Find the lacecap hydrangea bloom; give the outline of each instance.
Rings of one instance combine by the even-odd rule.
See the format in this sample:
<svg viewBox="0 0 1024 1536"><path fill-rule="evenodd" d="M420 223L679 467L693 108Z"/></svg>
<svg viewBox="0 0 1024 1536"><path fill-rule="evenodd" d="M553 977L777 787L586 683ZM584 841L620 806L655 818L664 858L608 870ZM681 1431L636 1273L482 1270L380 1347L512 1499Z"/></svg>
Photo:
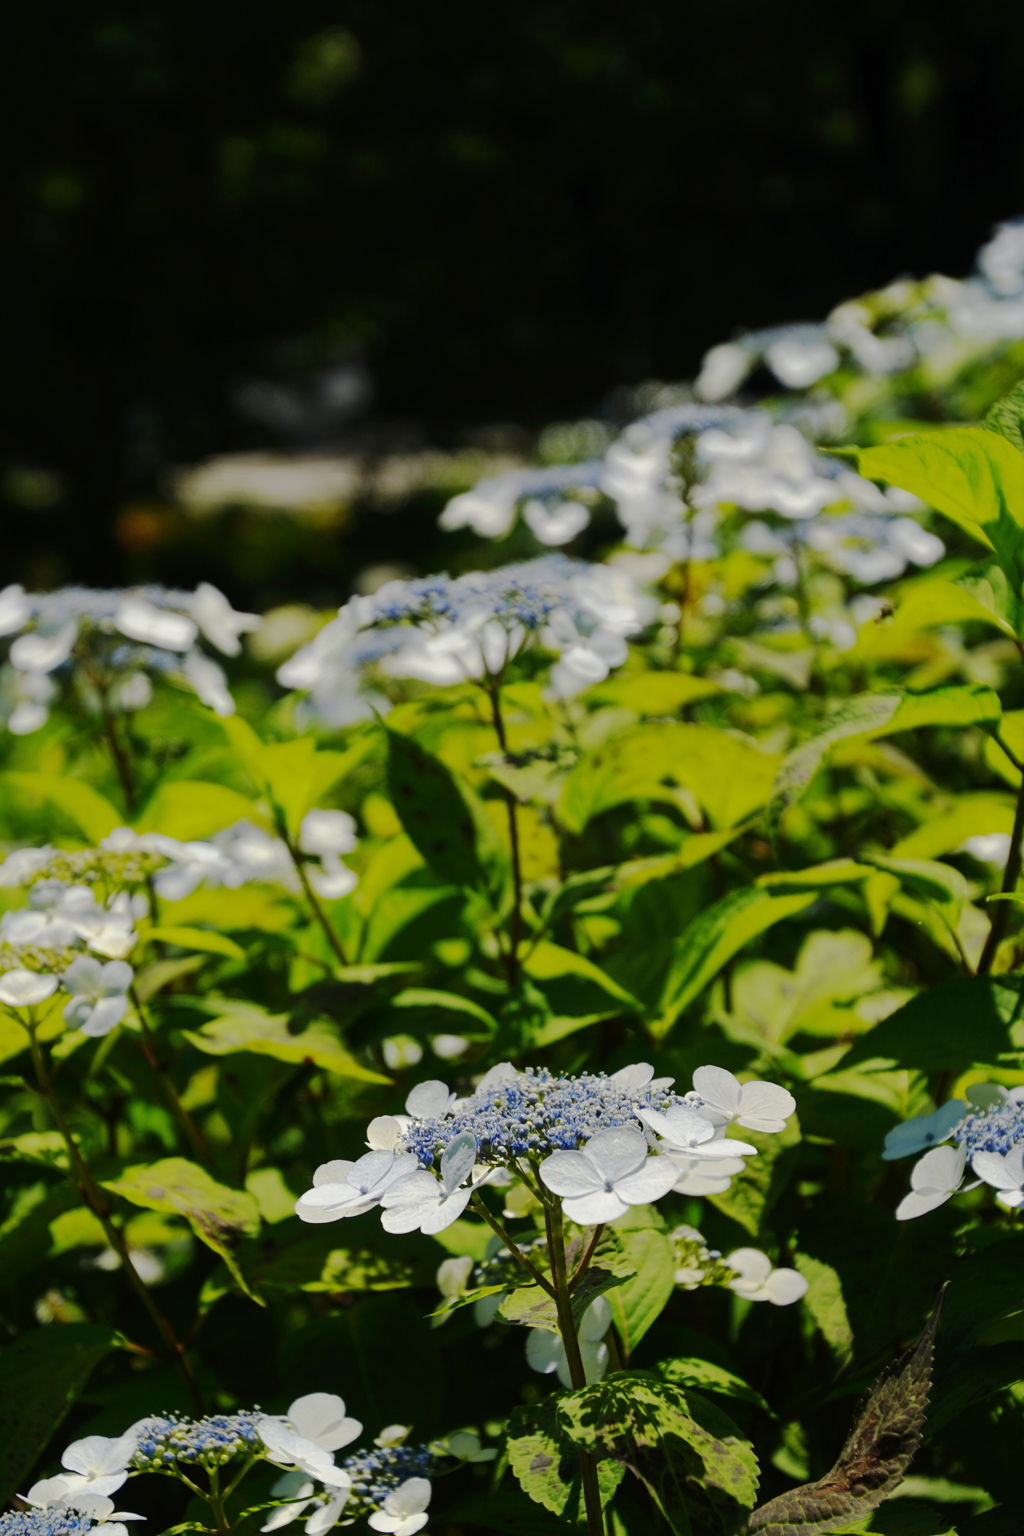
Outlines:
<svg viewBox="0 0 1024 1536"><path fill-rule="evenodd" d="M979 1084L967 1089L965 1100L950 1100L928 1116L918 1117L899 1126L887 1135L883 1157L890 1160L927 1149L911 1171L911 1189L897 1208L896 1219L905 1220L926 1214L965 1189L973 1189L984 1183L995 1189L997 1201L1009 1210L1024 1209L1024 1086L1008 1090L997 1084ZM969 1170L977 1177L965 1183ZM943 1145L952 1139L954 1146Z"/></svg>
<svg viewBox="0 0 1024 1536"><path fill-rule="evenodd" d="M307 709L332 725L341 725L389 707L379 682L386 678L411 678L442 686L469 680L499 679L513 659L532 646L555 654L549 685L556 696L569 696L602 679L627 657L626 637L638 633L653 616L653 606L624 571L550 556L488 572L476 571L457 577L438 576L388 582L372 595L353 598L339 610L339 615L277 670L280 683L307 695Z"/></svg>
<svg viewBox="0 0 1024 1536"><path fill-rule="evenodd" d="M656 1079L649 1064L637 1064L610 1075L557 1076L542 1068L519 1071L505 1062L488 1071L470 1095L461 1099L441 1081L422 1082L409 1094L403 1116L380 1116L368 1126L369 1153L355 1161L335 1160L317 1168L312 1187L296 1203L296 1213L307 1222L323 1223L381 1208L386 1231L438 1233L460 1217L479 1187L512 1174L536 1175L548 1191L560 1198L565 1215L583 1226L614 1221L634 1205L653 1203L668 1193L702 1194L723 1191L758 1149L726 1132L730 1124L769 1133L782 1131L796 1103L785 1088L766 1082L740 1083L729 1071L709 1066L695 1071L692 1092L674 1093L671 1078Z"/></svg>
<svg viewBox="0 0 1024 1536"><path fill-rule="evenodd" d="M0 675L0 703L8 728L15 734L29 734L43 727L62 680L72 680L81 702L95 711L131 712L145 706L152 697L151 674L170 674L185 681L216 714L231 715L235 710L222 667L201 648L201 639L223 655L236 656L241 650L240 635L260 628L260 616L235 611L220 590L204 581L192 593L153 586L113 590L66 588L47 594L29 594L16 584L0 590L0 637L10 637L7 660Z"/></svg>

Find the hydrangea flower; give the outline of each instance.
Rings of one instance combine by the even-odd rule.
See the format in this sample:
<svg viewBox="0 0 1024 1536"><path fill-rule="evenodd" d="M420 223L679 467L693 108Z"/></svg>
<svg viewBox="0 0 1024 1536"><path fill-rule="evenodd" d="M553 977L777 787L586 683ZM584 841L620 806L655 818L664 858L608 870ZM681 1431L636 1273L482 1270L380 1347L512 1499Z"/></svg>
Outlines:
<svg viewBox="0 0 1024 1536"><path fill-rule="evenodd" d="M753 1301L766 1301L776 1306L790 1305L802 1298L808 1290L808 1280L795 1269L773 1266L767 1255L753 1248L740 1248L725 1256L724 1265L733 1272L733 1277L725 1282L727 1287L746 1299Z"/></svg>
<svg viewBox="0 0 1024 1536"><path fill-rule="evenodd" d="M965 1100L952 1099L927 1116L918 1116L895 1127L886 1135L882 1157L886 1160L893 1160L922 1151L948 1140L968 1112L968 1106Z"/></svg>
<svg viewBox="0 0 1024 1536"><path fill-rule="evenodd" d="M382 677L413 678L443 686L465 681L498 678L521 651L537 645L558 655L550 677L554 693L566 697L601 679L627 658L626 636L637 633L653 615L653 607L624 572L604 565L589 565L554 555L488 572L475 571L455 578L440 576L388 582L372 595L352 598L332 621L278 670L278 681L307 695L311 710L330 724L340 725L388 706L381 691L363 693L364 679L374 669Z"/></svg>
<svg viewBox="0 0 1024 1536"><path fill-rule="evenodd" d="M48 999L58 988L58 978L52 975L38 974L23 968L15 967L0 976L0 1002L9 1008L31 1007Z"/></svg>
<svg viewBox="0 0 1024 1536"><path fill-rule="evenodd" d="M347 1472L336 1466L331 1452L301 1434L280 1419L259 1415L254 1426L268 1458L275 1465L302 1472L330 1488L347 1490L351 1481Z"/></svg>
<svg viewBox="0 0 1024 1536"><path fill-rule="evenodd" d="M236 612L219 590L204 581L193 594L154 586L108 591L71 587L48 594L28 594L17 584L0 590L0 636L12 636L6 665L7 725L15 734L29 734L43 726L56 691L52 678L67 675L88 707L128 711L144 707L152 697L151 674L172 674L182 679L219 715L235 712L222 668L199 647L200 636L225 656L240 653L240 634L258 629L263 621L256 615Z"/></svg>
<svg viewBox="0 0 1024 1536"><path fill-rule="evenodd" d="M99 1037L107 1034L120 1023L128 1009L127 991L133 982L133 968L124 961L114 960L102 963L90 955L80 955L70 965L62 978L65 989L72 994L63 1011L64 1020L72 1028L80 1028L86 1036Z"/></svg>
<svg viewBox="0 0 1024 1536"><path fill-rule="evenodd" d="M89 1436L70 1444L62 1454L61 1465L72 1475L62 1480L75 1492L90 1492L97 1495L108 1496L119 1490L127 1479L138 1448L138 1438L134 1426L119 1437Z"/></svg>
<svg viewBox="0 0 1024 1536"><path fill-rule="evenodd" d="M386 1496L380 1508L368 1516L368 1523L372 1529L395 1536L413 1536L427 1524L428 1518L426 1511L431 1498L432 1488L429 1480L422 1478L410 1478Z"/></svg>
<svg viewBox="0 0 1024 1536"><path fill-rule="evenodd" d="M944 1203L961 1188L966 1164L966 1155L963 1148L937 1147L923 1156L911 1171L911 1192L904 1197L896 1211L896 1220L908 1220L927 1213Z"/></svg>
<svg viewBox="0 0 1024 1536"><path fill-rule="evenodd" d="M795 1105L791 1095L777 1084L741 1083L730 1073L703 1067L694 1074L694 1091L683 1096L672 1091L672 1079L655 1079L650 1064L635 1064L616 1073L558 1077L544 1068L517 1070L503 1062L486 1073L470 1096L460 1099L440 1080L418 1084L408 1096L404 1116L378 1116L369 1126L370 1153L355 1164L336 1162L318 1168L312 1189L300 1197L295 1210L303 1219L324 1222L384 1205L384 1225L390 1231L438 1231L464 1209L474 1190L495 1177L538 1165L545 1185L563 1198L563 1208L571 1219L599 1223L622 1215L631 1204L645 1204L704 1175L710 1190L724 1188L756 1148L725 1136L722 1128L730 1119L763 1130L781 1129ZM671 1129L680 1140L659 1143L651 1123ZM413 1157L413 1170L397 1160Z"/></svg>
<svg viewBox="0 0 1024 1536"><path fill-rule="evenodd" d="M899 1157L936 1141L955 1137L956 1147L936 1146L917 1162L911 1174L911 1191L901 1202L895 1215L902 1221L928 1213L963 1188L975 1188L980 1181L996 1187L1000 1204L1017 1209L1015 1178L1020 1156L1024 1150L1024 1086L1008 1090L996 1084L976 1084L966 1090L967 1103L954 1099L929 1116L907 1122L887 1135L884 1157ZM974 1183L962 1185L967 1163L978 1176Z"/></svg>

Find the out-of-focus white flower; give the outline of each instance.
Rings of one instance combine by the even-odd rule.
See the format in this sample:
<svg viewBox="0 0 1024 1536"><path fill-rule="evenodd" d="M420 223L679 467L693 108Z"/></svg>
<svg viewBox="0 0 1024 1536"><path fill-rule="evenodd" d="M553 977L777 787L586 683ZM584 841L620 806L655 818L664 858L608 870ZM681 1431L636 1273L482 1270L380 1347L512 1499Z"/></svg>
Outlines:
<svg viewBox="0 0 1024 1536"><path fill-rule="evenodd" d="M442 1060L456 1060L465 1054L471 1043L466 1037L450 1034L440 1034L433 1037L431 1041L431 1047L434 1053Z"/></svg>
<svg viewBox="0 0 1024 1536"><path fill-rule="evenodd" d="M520 478L514 470L503 475L495 476L482 480L470 491L459 494L448 502L439 520L439 525L449 532L468 526L481 537L499 540L507 535L514 523L516 506L521 494Z"/></svg>
<svg viewBox="0 0 1024 1536"><path fill-rule="evenodd" d="M0 590L0 636L5 636L16 632L21 629L29 622L32 612L31 604L27 598L23 587L19 584L11 584Z"/></svg>
<svg viewBox="0 0 1024 1536"><path fill-rule="evenodd" d="M730 1071L715 1066L697 1068L693 1076L694 1090L701 1100L700 1113L714 1124L736 1123L748 1129L768 1133L778 1133L784 1129L786 1121L796 1108L796 1100L785 1088L769 1082L753 1081L742 1085Z"/></svg>
<svg viewBox="0 0 1024 1536"><path fill-rule="evenodd" d="M327 854L344 854L353 851L358 842L354 817L340 810L314 809L305 814L300 827L298 845L302 852L316 856Z"/></svg>
<svg viewBox="0 0 1024 1536"><path fill-rule="evenodd" d="M182 666L182 674L202 702L221 718L235 714L235 702L228 688L225 674L220 665L197 649L189 649Z"/></svg>
<svg viewBox="0 0 1024 1536"><path fill-rule="evenodd" d="M426 1512L431 1498L432 1488L428 1478L414 1477L407 1480L386 1496L380 1509L368 1516L368 1524L376 1531L395 1536L413 1536L426 1525L429 1517Z"/></svg>
<svg viewBox="0 0 1024 1536"><path fill-rule="evenodd" d="M804 389L837 368L840 360L837 352L825 337L821 327L792 327L767 347L765 361L782 385L792 389Z"/></svg>
<svg viewBox="0 0 1024 1536"><path fill-rule="evenodd" d="M134 927L134 911L129 893L121 891L111 898L106 909L93 900L90 892L90 905L83 900L73 907L65 902L60 911L72 923L77 934L91 950L104 957L121 960L133 948L137 937Z"/></svg>
<svg viewBox="0 0 1024 1536"><path fill-rule="evenodd" d="M908 1220L924 1215L950 1199L961 1188L966 1162L965 1154L962 1148L938 1147L926 1153L911 1171L911 1192L904 1197L896 1211L896 1220Z"/></svg>
<svg viewBox="0 0 1024 1536"><path fill-rule="evenodd" d="M38 974L17 966L0 976L0 1002L10 1008L31 1007L51 997L57 989L58 981L54 975Z"/></svg>
<svg viewBox="0 0 1024 1536"><path fill-rule="evenodd" d="M551 548L567 544L588 526L590 521L590 510L580 501L563 501L551 506L536 498L531 498L523 505L523 517L537 541Z"/></svg>
<svg viewBox="0 0 1024 1536"><path fill-rule="evenodd" d="M756 357L742 345L735 343L723 343L712 347L704 356L699 374L694 386L695 392L700 399L713 403L723 400L739 388L750 372Z"/></svg>
<svg viewBox="0 0 1024 1536"><path fill-rule="evenodd" d="M478 1464L496 1459L498 1453L496 1448L484 1448L478 1433L471 1430L454 1432L438 1445L448 1454L465 1463Z"/></svg>
<svg viewBox="0 0 1024 1536"><path fill-rule="evenodd" d="M968 1112L968 1105L964 1100L952 1099L927 1116L918 1116L898 1125L887 1133L882 1156L884 1160L893 1160L924 1151L947 1140Z"/></svg>
<svg viewBox="0 0 1024 1536"><path fill-rule="evenodd" d="M196 624L187 616L160 608L142 596L134 595L123 598L115 611L113 621L117 629L128 638L174 652L186 652L194 643L199 633Z"/></svg>
<svg viewBox="0 0 1024 1536"><path fill-rule="evenodd" d="M672 1188L678 1172L670 1159L658 1155L650 1156L647 1141L640 1131L627 1125L596 1132L579 1151L554 1151L540 1165L540 1177L547 1188L562 1198L563 1212L572 1220L584 1225L608 1222L624 1215L630 1206L648 1204L660 1199Z"/></svg>
<svg viewBox="0 0 1024 1536"><path fill-rule="evenodd" d="M417 1065L423 1059L423 1047L414 1037L406 1035L396 1035L384 1039L381 1043L381 1051L386 1066L393 1071L403 1070Z"/></svg>
<svg viewBox="0 0 1024 1536"><path fill-rule="evenodd" d="M9 654L11 665L19 670L30 673L49 673L68 660L77 637L77 625L72 621L51 630L39 629L22 635L12 643Z"/></svg>
<svg viewBox="0 0 1024 1536"><path fill-rule="evenodd" d="M774 1268L767 1254L752 1248L741 1248L727 1255L724 1260L725 1265L736 1272L736 1277L726 1282L729 1289L752 1301L766 1301L778 1306L789 1305L801 1299L808 1291L808 1281L796 1270L789 1268Z"/></svg>
<svg viewBox="0 0 1024 1536"><path fill-rule="evenodd" d="M40 729L48 720L49 708L57 694L56 684L48 674L40 671L21 671L6 663L0 670L0 717L5 718L8 728L13 735L29 735Z"/></svg>
<svg viewBox="0 0 1024 1536"><path fill-rule="evenodd" d="M296 1214L306 1222L320 1224L362 1214L374 1208L395 1182L413 1173L418 1165L414 1154L396 1154L391 1151L378 1150L369 1152L354 1162L347 1160L333 1160L318 1167L313 1177L313 1188L305 1192L296 1203Z"/></svg>
<svg viewBox="0 0 1024 1536"><path fill-rule="evenodd" d="M599 1295L584 1314L579 1324L579 1338L580 1352L588 1384L601 1380L607 1371L609 1356L608 1346L602 1342L611 1322L611 1308L606 1298ZM568 1389L572 1384L565 1348L560 1336L544 1329L530 1329L526 1345L527 1362L532 1369L542 1374L557 1373L560 1381Z"/></svg>
<svg viewBox="0 0 1024 1536"><path fill-rule="evenodd" d="M80 1028L86 1036L103 1037L120 1023L128 1009L127 992L135 976L132 967L122 960L113 960L103 963L89 955L80 955L69 965L62 978L65 989L73 995L62 1011L65 1021L72 1028Z"/></svg>
<svg viewBox="0 0 1024 1536"><path fill-rule="evenodd" d="M975 834L964 841L955 851L966 853L980 862L991 864L998 868L1005 868L1008 861L1012 840L1010 834L997 832L986 834Z"/></svg>
<svg viewBox="0 0 1024 1536"><path fill-rule="evenodd" d="M192 615L203 635L225 655L236 656L241 652L240 634L254 632L260 629L263 621L259 615L235 611L222 592L210 583L201 581L194 592L190 606Z"/></svg>

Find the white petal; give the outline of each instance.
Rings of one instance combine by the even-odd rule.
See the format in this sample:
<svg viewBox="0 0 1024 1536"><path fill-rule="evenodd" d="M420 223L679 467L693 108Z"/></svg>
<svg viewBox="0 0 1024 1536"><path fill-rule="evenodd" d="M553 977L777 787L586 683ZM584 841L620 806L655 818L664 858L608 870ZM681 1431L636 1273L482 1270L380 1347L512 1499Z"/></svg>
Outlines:
<svg viewBox="0 0 1024 1536"><path fill-rule="evenodd" d="M299 1398L290 1405L287 1416L298 1432L328 1451L336 1451L358 1436L363 1428L360 1422L346 1416L344 1400L334 1394L315 1392Z"/></svg>
<svg viewBox="0 0 1024 1536"><path fill-rule="evenodd" d="M614 1191L617 1196L632 1205L643 1205L659 1200L672 1188L678 1176L678 1170L671 1158L655 1155L648 1158L642 1167L633 1173L615 1181Z"/></svg>
<svg viewBox="0 0 1024 1536"><path fill-rule="evenodd" d="M477 1154L477 1141L470 1133L466 1132L454 1138L441 1158L441 1178L447 1192L451 1192L458 1188L471 1173Z"/></svg>
<svg viewBox="0 0 1024 1536"><path fill-rule="evenodd" d="M603 1182L614 1182L630 1173L635 1172L644 1165L649 1149L646 1139L639 1130L629 1126L599 1131L589 1139L582 1151L596 1169Z"/></svg>
<svg viewBox="0 0 1024 1536"><path fill-rule="evenodd" d="M260 1527L261 1533L269 1533L279 1529L301 1517L308 1505L309 1499L305 1499L283 1505L272 1511L266 1523Z"/></svg>
<svg viewBox="0 0 1024 1536"><path fill-rule="evenodd" d="M733 1074L724 1069L714 1066L705 1066L695 1070L693 1077L693 1085L696 1092L705 1103L723 1114L729 1119L733 1119L738 1114L740 1098L740 1084Z"/></svg>
<svg viewBox="0 0 1024 1536"><path fill-rule="evenodd" d="M0 977L0 1002L10 1007L26 1007L40 1003L54 994L58 986L57 976L38 974L21 967L10 970Z"/></svg>
<svg viewBox="0 0 1024 1536"><path fill-rule="evenodd" d="M547 1188L557 1195L572 1197L578 1197L601 1189L604 1182L588 1157L580 1151L556 1151L548 1156L540 1165L540 1178Z"/></svg>
<svg viewBox="0 0 1024 1536"><path fill-rule="evenodd" d="M317 1187L328 1184L343 1184L347 1182L348 1175L354 1165L351 1160L337 1159L318 1166L313 1176L313 1186Z"/></svg>
<svg viewBox="0 0 1024 1536"><path fill-rule="evenodd" d="M475 1093L483 1094L498 1086L516 1083L518 1079L518 1074L510 1062L502 1062L491 1068L480 1080L476 1086Z"/></svg>
<svg viewBox="0 0 1024 1536"><path fill-rule="evenodd" d="M441 1198L437 1205L422 1221L420 1229L425 1235L433 1235L445 1229L462 1215L472 1196L473 1191L469 1188L462 1188Z"/></svg>
<svg viewBox="0 0 1024 1536"><path fill-rule="evenodd" d="M418 1119L428 1119L437 1118L446 1114L454 1097L446 1084L437 1080L428 1080L414 1087L407 1098L405 1107L408 1114Z"/></svg>
<svg viewBox="0 0 1024 1536"><path fill-rule="evenodd" d="M645 1063L636 1063L623 1068L612 1074L609 1080L619 1085L624 1089L638 1091L646 1087L653 1077L654 1070L652 1065Z"/></svg>
<svg viewBox="0 0 1024 1536"><path fill-rule="evenodd" d="M966 1159L962 1148L938 1147L926 1153L917 1163L911 1173L911 1186L914 1191L941 1190L952 1193L958 1188L963 1175Z"/></svg>
<svg viewBox="0 0 1024 1536"><path fill-rule="evenodd" d="M786 1120L795 1111L796 1103L792 1093L775 1083L754 1081L743 1085L740 1091L739 1113L736 1117L738 1123L746 1128L770 1132L778 1132L784 1129Z"/></svg>
<svg viewBox="0 0 1024 1536"><path fill-rule="evenodd" d="M755 1289L765 1283L772 1271L772 1265L768 1256L759 1250L749 1247L736 1250L726 1256L724 1263L736 1273L737 1278L727 1283L730 1287L741 1292L746 1289Z"/></svg>
<svg viewBox="0 0 1024 1536"><path fill-rule="evenodd" d="M563 1198L563 1212L570 1219L582 1226L595 1225L612 1221L625 1214L629 1207L628 1202L622 1199L613 1191L600 1189L592 1193L572 1198Z"/></svg>
<svg viewBox="0 0 1024 1536"><path fill-rule="evenodd" d="M376 1117L367 1126L367 1145L376 1150L394 1150L403 1133L403 1128L398 1118L394 1116L385 1115Z"/></svg>
<svg viewBox="0 0 1024 1536"><path fill-rule="evenodd" d="M173 651L184 652L194 643L198 633L197 625L188 617L160 609L142 597L130 597L123 600L114 615L114 625L129 638Z"/></svg>
<svg viewBox="0 0 1024 1536"><path fill-rule="evenodd" d="M526 1346L526 1360L531 1369L542 1374L553 1374L565 1358L565 1351L560 1337L546 1329L532 1328L528 1330Z"/></svg>
<svg viewBox="0 0 1024 1536"><path fill-rule="evenodd" d="M784 1267L773 1270L766 1284L768 1299L773 1305L782 1306L793 1304L804 1296L808 1289L808 1282L804 1276L794 1269Z"/></svg>
<svg viewBox="0 0 1024 1536"><path fill-rule="evenodd" d="M972 1156L972 1169L985 1183L999 1190L1011 1191L1021 1188L1021 1181L1007 1165L1007 1155L985 1151L979 1151Z"/></svg>
<svg viewBox="0 0 1024 1536"><path fill-rule="evenodd" d="M908 1220L926 1214L951 1198L953 1191L931 1189L908 1193L900 1203L895 1214L897 1220Z"/></svg>
<svg viewBox="0 0 1024 1536"><path fill-rule="evenodd" d="M606 1297L598 1296L581 1318L578 1331L580 1340L594 1343L603 1338L607 1331L612 1319L612 1308Z"/></svg>

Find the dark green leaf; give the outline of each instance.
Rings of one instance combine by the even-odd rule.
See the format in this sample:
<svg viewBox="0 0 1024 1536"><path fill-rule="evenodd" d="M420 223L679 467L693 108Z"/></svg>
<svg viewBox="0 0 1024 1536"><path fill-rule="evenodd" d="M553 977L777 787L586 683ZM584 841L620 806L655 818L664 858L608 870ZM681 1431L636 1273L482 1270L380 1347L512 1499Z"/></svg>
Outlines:
<svg viewBox="0 0 1024 1536"><path fill-rule="evenodd" d="M486 892L494 900L499 900L505 881L506 861L495 830L473 793L446 764L408 736L387 729L389 794L407 835L430 868L446 882Z"/></svg>
<svg viewBox="0 0 1024 1536"><path fill-rule="evenodd" d="M998 433L1014 446L1019 451L1024 453L1024 380L1015 385L1013 389L996 401L984 416L982 426Z"/></svg>
<svg viewBox="0 0 1024 1536"><path fill-rule="evenodd" d="M122 1343L119 1335L109 1328L87 1323L54 1324L34 1330L0 1351L0 1501L5 1505L34 1466L97 1363Z"/></svg>
<svg viewBox="0 0 1024 1536"><path fill-rule="evenodd" d="M552 1397L531 1408L517 1408L510 1418L507 1434L507 1456L514 1475L529 1497L566 1521L576 1523L582 1521L584 1510L578 1446L569 1438L559 1413L561 1399ZM611 1498L625 1474L626 1467L618 1461L606 1460L597 1465L602 1507Z"/></svg>

